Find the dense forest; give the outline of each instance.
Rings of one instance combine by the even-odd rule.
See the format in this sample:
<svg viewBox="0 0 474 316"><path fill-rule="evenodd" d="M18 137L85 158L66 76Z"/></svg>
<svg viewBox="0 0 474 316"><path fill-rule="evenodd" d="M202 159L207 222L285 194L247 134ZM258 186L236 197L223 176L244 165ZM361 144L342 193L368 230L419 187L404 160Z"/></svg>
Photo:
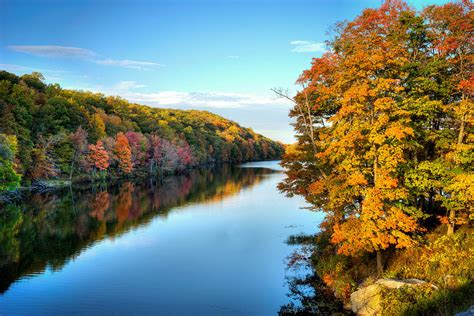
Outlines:
<svg viewBox="0 0 474 316"><path fill-rule="evenodd" d="M429 6L421 11L415 11L402 1L390 0L375 9L367 9L354 20L336 24L332 38L328 41L329 51L313 61L310 68L302 73L297 82L302 87L295 97L289 97L279 90L275 92L294 101L294 107L290 115L294 118L298 143L287 148L283 163L288 170L286 179L279 188L290 195L303 195L315 210L326 212L326 216L316 240L313 265L322 280L345 300L368 275L424 279L447 291L439 298L439 304L448 304L451 294L462 288L467 289L472 301L474 264L472 253L472 222L474 218L474 116L473 37L474 27L473 4L469 1L455 2L440 6ZM404 299L392 294L385 314L402 314L415 311L422 295L425 303L434 297L425 293L406 293ZM430 315L434 310L423 310ZM396 304L397 299L406 300Z"/></svg>
<svg viewBox="0 0 474 316"><path fill-rule="evenodd" d="M101 94L63 89L58 84L45 84L40 73L27 74L20 77L5 71L0 71L0 190L15 189L20 185L54 178L91 180L113 176L117 177L133 173L149 173L158 174L178 172L197 165L219 162L236 162L279 158L284 150L282 145L224 118L205 111L161 109L130 103L118 97L107 97Z"/></svg>

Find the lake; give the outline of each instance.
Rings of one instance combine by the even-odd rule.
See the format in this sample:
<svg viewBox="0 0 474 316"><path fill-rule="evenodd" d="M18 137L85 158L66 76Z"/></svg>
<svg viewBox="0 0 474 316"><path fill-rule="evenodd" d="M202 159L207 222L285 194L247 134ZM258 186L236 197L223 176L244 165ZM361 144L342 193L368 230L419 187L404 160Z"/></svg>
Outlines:
<svg viewBox="0 0 474 316"><path fill-rule="evenodd" d="M289 302L287 277L286 258L296 249L285 242L289 236L302 233L310 234L316 231L323 215L302 209L306 205L301 198L287 198L276 189L277 183L285 177L277 161L248 163L238 166L223 165L217 167L196 169L185 175L168 177L160 181L125 182L57 192L31 195L23 205L8 207L2 211L0 221L0 315L112 314L197 315L275 315L281 306Z"/></svg>

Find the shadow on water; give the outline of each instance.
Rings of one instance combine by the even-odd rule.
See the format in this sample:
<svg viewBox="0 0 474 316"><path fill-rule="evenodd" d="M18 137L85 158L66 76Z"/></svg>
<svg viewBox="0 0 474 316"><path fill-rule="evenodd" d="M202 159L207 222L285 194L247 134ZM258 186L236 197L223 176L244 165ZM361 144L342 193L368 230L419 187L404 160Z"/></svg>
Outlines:
<svg viewBox="0 0 474 316"><path fill-rule="evenodd" d="M277 171L263 168L242 168L226 165L216 167L196 169L184 175L168 177L161 181L151 180L139 183L127 182L106 185L80 190L76 189L44 194L33 194L24 201L16 205L9 205L0 209L0 288L0 294L5 293L13 283L22 278L37 275L48 269L58 271L69 261L97 242L106 238L114 238L136 228L146 225L156 217L166 218L169 213L180 211L178 207L193 203L212 203L233 195L245 188L257 184L267 175Z"/></svg>
<svg viewBox="0 0 474 316"><path fill-rule="evenodd" d="M286 243L296 247L293 253L286 258L287 269L293 273L287 274L286 281L288 285L289 293L287 294L291 301L280 307L278 315L353 315L350 311L345 310L341 302L334 298L334 294L326 287L322 281L314 271L314 257L314 236L310 235L290 235Z"/></svg>

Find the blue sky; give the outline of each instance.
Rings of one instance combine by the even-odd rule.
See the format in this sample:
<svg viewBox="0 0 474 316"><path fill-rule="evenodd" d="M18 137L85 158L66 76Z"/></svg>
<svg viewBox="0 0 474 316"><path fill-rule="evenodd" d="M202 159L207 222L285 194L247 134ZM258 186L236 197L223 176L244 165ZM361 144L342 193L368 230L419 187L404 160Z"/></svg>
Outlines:
<svg viewBox="0 0 474 316"><path fill-rule="evenodd" d="M222 115L269 137L286 142L293 141L291 122L287 116L290 104L275 97L269 90L274 87L282 87L296 92L294 83L300 73L310 65L311 58L320 56L325 48L323 42L334 23L357 16L364 8L380 6L381 0L292 0L208 0L196 1L94 0L82 1L0 0L0 68L19 74L41 71L48 82L56 82L67 88L90 90L110 95L119 95L131 101L160 107L204 109ZM418 8L431 4L447 2L443 0L412 1L408 3Z"/></svg>

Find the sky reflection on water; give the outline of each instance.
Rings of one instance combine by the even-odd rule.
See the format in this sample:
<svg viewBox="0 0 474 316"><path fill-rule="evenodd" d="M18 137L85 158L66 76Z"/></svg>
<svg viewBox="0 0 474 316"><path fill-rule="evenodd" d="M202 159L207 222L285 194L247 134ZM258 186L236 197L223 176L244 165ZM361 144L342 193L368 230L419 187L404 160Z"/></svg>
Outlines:
<svg viewBox="0 0 474 316"><path fill-rule="evenodd" d="M299 198L288 199L277 191L276 185L284 175L276 162L249 163L244 168L225 166L214 169L196 171L188 175L169 179L162 184L136 184L126 183L103 190L76 192L72 206L70 196L64 195L32 198L31 203L23 205L18 233L1 237L8 240L8 249L2 249L0 260L0 315L30 314L91 314L232 315L274 315L282 305L288 302L284 260L295 248L284 243L289 235L314 232L322 215L300 209L305 203Z"/></svg>

